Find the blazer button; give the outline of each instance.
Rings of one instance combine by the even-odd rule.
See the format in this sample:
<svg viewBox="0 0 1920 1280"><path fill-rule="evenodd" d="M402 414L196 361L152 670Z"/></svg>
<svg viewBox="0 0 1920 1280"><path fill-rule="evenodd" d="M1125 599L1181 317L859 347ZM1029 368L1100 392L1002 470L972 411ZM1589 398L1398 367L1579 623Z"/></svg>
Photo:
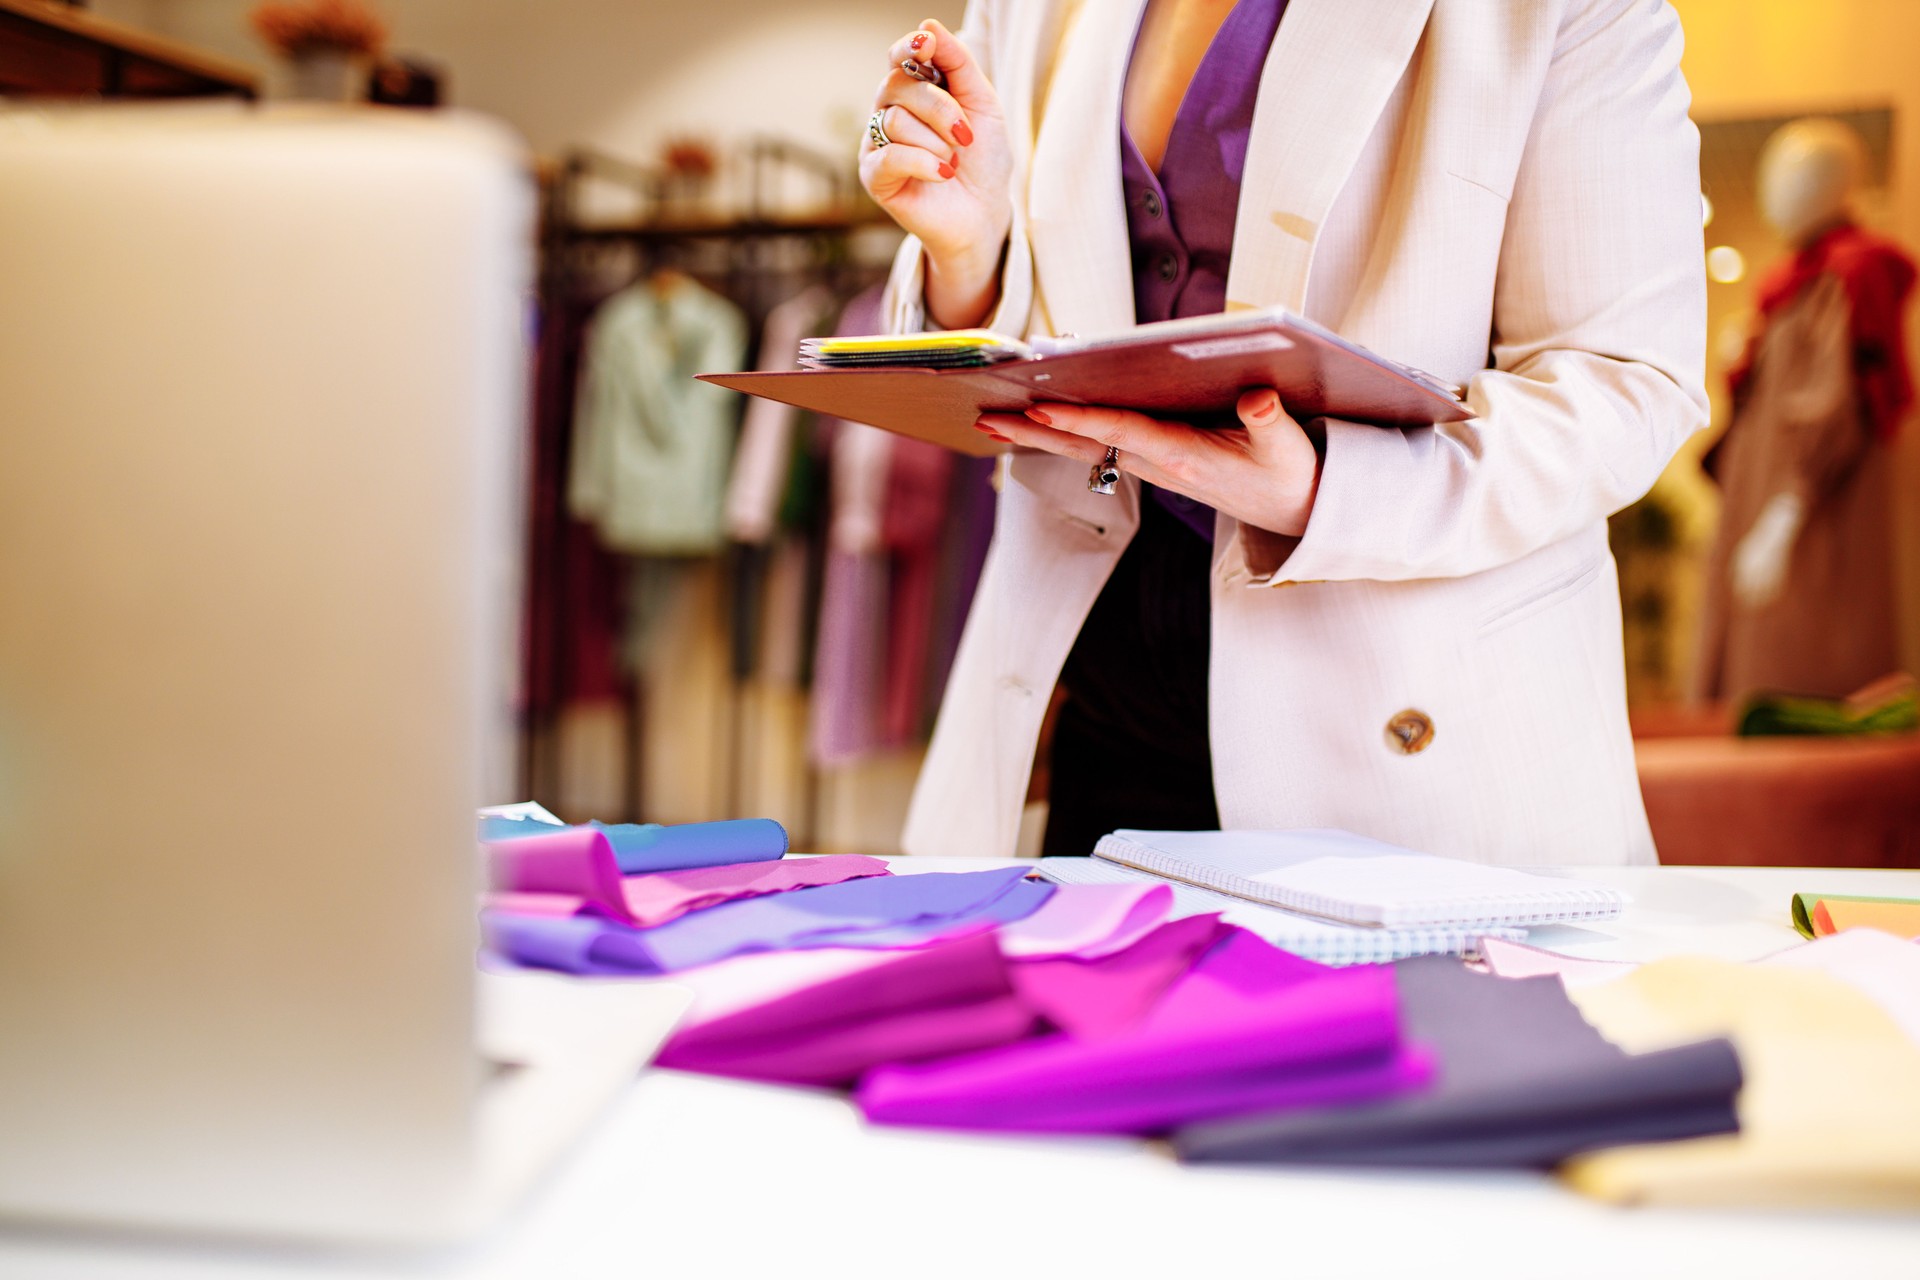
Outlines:
<svg viewBox="0 0 1920 1280"><path fill-rule="evenodd" d="M1407 709L1396 714L1386 723L1385 738L1390 748L1400 754L1411 755L1419 753L1431 744L1435 732L1433 722L1427 714L1417 709Z"/></svg>

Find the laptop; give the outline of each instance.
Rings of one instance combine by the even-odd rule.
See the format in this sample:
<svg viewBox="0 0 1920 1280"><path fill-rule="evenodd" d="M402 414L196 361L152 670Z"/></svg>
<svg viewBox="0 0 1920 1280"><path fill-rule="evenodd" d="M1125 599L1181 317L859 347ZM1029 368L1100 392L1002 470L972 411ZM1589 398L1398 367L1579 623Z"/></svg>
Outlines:
<svg viewBox="0 0 1920 1280"><path fill-rule="evenodd" d="M479 972L475 810L510 798L523 424L534 200L518 146L494 125L453 115L221 106L0 109L0 1222L70 1223L337 1242L445 1241L477 1230L521 1194L653 1053L687 1000L675 987Z"/></svg>

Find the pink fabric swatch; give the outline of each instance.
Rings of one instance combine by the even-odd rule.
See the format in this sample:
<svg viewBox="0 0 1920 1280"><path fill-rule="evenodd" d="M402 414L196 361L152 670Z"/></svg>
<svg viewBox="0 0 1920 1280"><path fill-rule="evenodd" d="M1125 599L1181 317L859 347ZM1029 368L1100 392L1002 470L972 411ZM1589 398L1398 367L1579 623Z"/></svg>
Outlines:
<svg viewBox="0 0 1920 1280"><path fill-rule="evenodd" d="M876 1063L914 1061L985 1048L1019 1038L1035 1027L1037 1016L1015 994L1003 959L990 933L976 933L844 973L764 1003L681 1027L659 1056L658 1065L737 1077L825 1085L847 1085Z"/></svg>
<svg viewBox="0 0 1920 1280"><path fill-rule="evenodd" d="M1228 931L1216 915L1191 916L1162 925L1121 952L1092 958L1064 957L1017 961L1011 968L1013 984L1022 997L1054 1027L1085 1039L1121 1033L1141 1022L1172 984L1181 978Z"/></svg>
<svg viewBox="0 0 1920 1280"><path fill-rule="evenodd" d="M1551 974L1561 979L1563 986L1573 988L1612 980L1632 972L1636 965L1626 962L1596 960L1573 957L1522 944L1494 938L1484 938L1481 944L1482 957L1486 971L1502 977L1521 978Z"/></svg>
<svg viewBox="0 0 1920 1280"><path fill-rule="evenodd" d="M1171 886L1161 884L1059 885L1051 898L1031 916L1004 926L1000 933L1002 954L1020 960L1065 956L1090 959L1124 950L1165 922L1173 903Z"/></svg>
<svg viewBox="0 0 1920 1280"><path fill-rule="evenodd" d="M607 836L592 827L569 827L552 833L487 843L493 889L503 893L571 896L598 907L602 913L623 923L634 920L623 894L622 879Z"/></svg>
<svg viewBox="0 0 1920 1280"><path fill-rule="evenodd" d="M891 874L883 860L859 855L826 855L653 873L626 877L623 887L624 902L633 922L643 927L661 925L699 909L738 899Z"/></svg>

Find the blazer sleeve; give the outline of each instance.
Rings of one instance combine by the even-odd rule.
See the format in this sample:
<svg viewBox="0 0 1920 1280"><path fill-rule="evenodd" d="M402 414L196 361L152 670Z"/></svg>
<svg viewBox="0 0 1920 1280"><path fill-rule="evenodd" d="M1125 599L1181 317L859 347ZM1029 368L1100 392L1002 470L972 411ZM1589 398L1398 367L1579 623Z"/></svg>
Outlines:
<svg viewBox="0 0 1920 1280"><path fill-rule="evenodd" d="M999 300L984 327L1018 339L1028 333L1034 289L1031 247L1027 238L1023 201L1014 198L1008 247L1003 264ZM920 332L927 328L924 250L916 236L907 236L896 255L885 292L882 313L888 333ZM969 0L959 35L1002 96L1003 105L1012 105L998 77L1005 60L998 57L998 0ZM1013 157L1009 196L1025 189L1031 149L1030 128L1010 114L1007 124Z"/></svg>
<svg viewBox="0 0 1920 1280"><path fill-rule="evenodd" d="M1263 584L1338 579L1398 580L1466 575L1508 563L1578 532L1643 496L1685 439L1708 421L1704 379L1705 301L1697 131L1688 118L1690 95L1679 68L1682 38L1677 14L1664 0L1575 0L1562 22L1510 201L1494 296L1493 366L1469 385L1473 421L1404 432L1329 420L1320 488L1305 533Z"/></svg>

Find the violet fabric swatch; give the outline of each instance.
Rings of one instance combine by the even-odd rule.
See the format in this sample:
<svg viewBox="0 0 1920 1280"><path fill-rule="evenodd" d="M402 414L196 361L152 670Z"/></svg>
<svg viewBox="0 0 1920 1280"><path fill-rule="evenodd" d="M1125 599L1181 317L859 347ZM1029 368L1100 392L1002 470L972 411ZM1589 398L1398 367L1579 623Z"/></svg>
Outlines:
<svg viewBox="0 0 1920 1280"><path fill-rule="evenodd" d="M871 1121L987 1130L1153 1134L1191 1122L1252 1111L1370 1100L1423 1085L1432 1073L1430 1057L1401 1040L1392 972L1376 966L1331 970L1287 954L1242 929L1231 929L1130 1031L1087 1038L1063 1033L920 1065L888 1065L866 1075L855 1100Z"/></svg>
<svg viewBox="0 0 1920 1280"><path fill-rule="evenodd" d="M625 877L623 885L624 901L634 922L644 928L664 924L697 910L740 899L891 874L884 860L860 855L829 855L671 871Z"/></svg>
<svg viewBox="0 0 1920 1280"><path fill-rule="evenodd" d="M1170 885L1137 884L1057 885L1055 892L1040 909L1024 919L1005 926L1001 932L1001 949L1006 956L1023 959L1056 956L1097 957L1127 948L1163 923L1171 912L1173 897Z"/></svg>
<svg viewBox="0 0 1920 1280"><path fill-rule="evenodd" d="M584 900L616 920L630 920L620 874L609 842L601 832L589 827L548 828L546 832L486 843L493 889L503 892L565 895Z"/></svg>
<svg viewBox="0 0 1920 1280"><path fill-rule="evenodd" d="M1694 1137L1736 1130L1734 1100L1742 1082L1739 1062L1729 1041L1715 1040L1634 1056L1605 1041L1579 1014L1556 977L1505 978L1472 972L1450 957L1424 957L1394 965L1408 1033L1438 1050L1440 1075L1433 1090L1354 1107L1237 1118L1184 1129L1174 1137L1181 1158L1196 1161L1471 1167L1549 1167L1576 1153L1608 1146Z"/></svg>
<svg viewBox="0 0 1920 1280"><path fill-rule="evenodd" d="M889 957L884 963L846 974L755 1006L680 1028L659 1055L658 1065L728 1076L803 1084L847 1085L877 1063L914 1061L984 1048L1022 1037L1038 1023L1036 1015L1016 994L993 936L982 932Z"/></svg>
<svg viewBox="0 0 1920 1280"><path fill-rule="evenodd" d="M923 945L943 937L983 930L1032 914L1049 897L1052 886L1025 879L1024 868L1012 867L979 872L893 875L860 879L719 905L650 929L638 929L585 918L551 919L487 912L483 918L492 947L519 962L581 974L640 974L672 972L755 951L845 946L884 948Z"/></svg>

